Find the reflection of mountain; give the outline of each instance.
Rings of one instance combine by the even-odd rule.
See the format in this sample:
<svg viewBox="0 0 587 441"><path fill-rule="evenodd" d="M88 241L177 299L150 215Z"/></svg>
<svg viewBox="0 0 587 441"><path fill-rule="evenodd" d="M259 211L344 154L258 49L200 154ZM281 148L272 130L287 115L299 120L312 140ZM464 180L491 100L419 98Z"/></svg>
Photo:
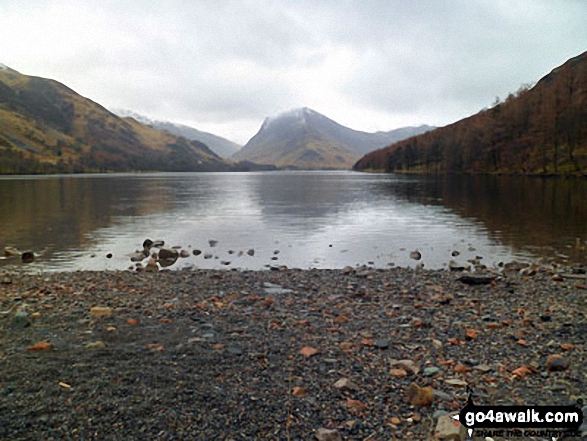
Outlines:
<svg viewBox="0 0 587 441"><path fill-rule="evenodd" d="M173 197L165 188L157 185L157 181L128 177L87 176L87 177L9 179L0 179L0 246L16 245L20 248L39 250L45 247L79 249L91 241L91 233L97 229L111 226L119 216L140 216L168 210ZM149 232L137 232L138 241L143 235Z"/></svg>
<svg viewBox="0 0 587 441"><path fill-rule="evenodd" d="M564 179L492 176L447 176L438 178L433 177L409 178L386 184L382 182L378 190L403 198L411 202L446 206L462 217L481 221L492 234L505 244L521 249L528 249L529 244L533 247L553 247L560 250L566 245L572 245L576 237L587 240L587 181L583 179Z"/></svg>

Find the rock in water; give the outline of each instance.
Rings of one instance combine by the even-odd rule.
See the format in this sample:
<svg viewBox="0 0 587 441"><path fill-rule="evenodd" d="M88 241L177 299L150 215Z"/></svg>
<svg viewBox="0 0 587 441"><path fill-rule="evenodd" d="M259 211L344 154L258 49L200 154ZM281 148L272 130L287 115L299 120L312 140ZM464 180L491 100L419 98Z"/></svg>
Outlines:
<svg viewBox="0 0 587 441"><path fill-rule="evenodd" d="M16 248L8 246L4 248L4 252L6 257L17 257L21 255L21 251Z"/></svg>
<svg viewBox="0 0 587 441"><path fill-rule="evenodd" d="M254 256L255 252L254 249L249 249L247 252L248 255L250 256Z"/></svg>
<svg viewBox="0 0 587 441"><path fill-rule="evenodd" d="M32 263L34 260L34 253L31 251L24 251L21 256L21 259L23 263Z"/></svg>
<svg viewBox="0 0 587 441"><path fill-rule="evenodd" d="M185 250L181 250L180 255L180 257L185 258L189 257L189 251Z"/></svg>
<svg viewBox="0 0 587 441"><path fill-rule="evenodd" d="M148 239L146 239L143 243L143 248L149 250L153 246L154 242L152 240Z"/></svg>
<svg viewBox="0 0 587 441"><path fill-rule="evenodd" d="M193 255L196 256L200 256L198 255L202 254L202 251L198 249L194 249L193 251Z"/></svg>
<svg viewBox="0 0 587 441"><path fill-rule="evenodd" d="M410 252L410 258L416 260L420 260L422 256L420 252L417 250Z"/></svg>
<svg viewBox="0 0 587 441"><path fill-rule="evenodd" d="M170 266L174 264L177 260L179 256L179 254L176 250L165 248L161 248L158 255L161 266L164 267Z"/></svg>

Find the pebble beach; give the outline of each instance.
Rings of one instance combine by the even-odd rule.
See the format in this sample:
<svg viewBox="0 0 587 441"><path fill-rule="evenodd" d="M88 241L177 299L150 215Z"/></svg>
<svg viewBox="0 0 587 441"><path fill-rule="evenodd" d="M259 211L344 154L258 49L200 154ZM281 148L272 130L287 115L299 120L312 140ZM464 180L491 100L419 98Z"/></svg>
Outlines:
<svg viewBox="0 0 587 441"><path fill-rule="evenodd" d="M474 393L475 404L521 404L569 405L587 397L587 281L584 272L544 267L525 272L516 267L463 278L464 272L402 268L375 269L363 268L336 270L224 271L220 270L63 272L36 275L4 270L0 275L0 440L181 440L407 440L466 439L464 429L451 434L439 422L465 406L468 386Z"/></svg>

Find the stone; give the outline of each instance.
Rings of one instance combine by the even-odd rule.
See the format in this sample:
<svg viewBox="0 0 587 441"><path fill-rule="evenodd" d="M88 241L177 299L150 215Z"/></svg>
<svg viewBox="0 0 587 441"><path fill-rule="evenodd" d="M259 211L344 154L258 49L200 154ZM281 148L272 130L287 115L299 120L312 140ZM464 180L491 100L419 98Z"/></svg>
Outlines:
<svg viewBox="0 0 587 441"><path fill-rule="evenodd" d="M389 341L384 339L378 339L374 341L374 346L380 349L388 349L389 345Z"/></svg>
<svg viewBox="0 0 587 441"><path fill-rule="evenodd" d="M342 270L343 274L348 275L348 274L352 274L355 271L353 267L349 266L345 266Z"/></svg>
<svg viewBox="0 0 587 441"><path fill-rule="evenodd" d="M412 373L413 375L417 375L420 370L420 368L413 361L408 359L403 359L405 360L391 360L390 364L391 364L392 367L396 367Z"/></svg>
<svg viewBox="0 0 587 441"><path fill-rule="evenodd" d="M109 259L110 259L114 256L113 255L112 253L108 253L107 255L106 253L106 257Z"/></svg>
<svg viewBox="0 0 587 441"><path fill-rule="evenodd" d="M406 390L405 398L411 405L418 406L429 406L432 404L434 397L434 393L432 387L421 387L414 383L411 383L409 387Z"/></svg>
<svg viewBox="0 0 587 441"><path fill-rule="evenodd" d="M178 254L177 250L167 248L163 248L159 250L158 256L160 260L166 260L177 259L178 255Z"/></svg>
<svg viewBox="0 0 587 441"><path fill-rule="evenodd" d="M28 317L28 313L25 311L17 311L11 322L11 328L15 330L22 330L28 327L32 324Z"/></svg>
<svg viewBox="0 0 587 441"><path fill-rule="evenodd" d="M145 259L146 256L145 256L143 252L135 252L130 255L130 260L133 262L140 262Z"/></svg>
<svg viewBox="0 0 587 441"><path fill-rule="evenodd" d="M357 390L358 390L358 386L351 381L350 379L346 378L342 378L335 382L333 386L338 389Z"/></svg>
<svg viewBox="0 0 587 441"><path fill-rule="evenodd" d="M459 272L464 271L470 268L469 264L465 266L465 265L460 264L453 260L451 260L448 265L449 266L449 270L452 271Z"/></svg>
<svg viewBox="0 0 587 441"><path fill-rule="evenodd" d="M427 367L423 369L423 375L426 376L432 376L440 372L440 369L437 367Z"/></svg>
<svg viewBox="0 0 587 441"><path fill-rule="evenodd" d="M333 429L320 428L315 431L315 436L318 441L342 441L342 438L340 434L337 430Z"/></svg>
<svg viewBox="0 0 587 441"><path fill-rule="evenodd" d="M202 251L198 249L194 249L192 253L193 253L194 256L198 256L202 254Z"/></svg>
<svg viewBox="0 0 587 441"><path fill-rule="evenodd" d="M553 354L547 358L546 367L549 372L560 372L565 371L569 368L570 364L568 360L561 355L557 354Z"/></svg>
<svg viewBox="0 0 587 441"><path fill-rule="evenodd" d="M189 257L190 254L188 250L182 249L179 254L181 258L185 258Z"/></svg>
<svg viewBox="0 0 587 441"><path fill-rule="evenodd" d="M410 252L410 258L416 260L420 260L422 256L420 252L417 250L413 250L415 251Z"/></svg>
<svg viewBox="0 0 587 441"><path fill-rule="evenodd" d="M466 387L468 383L465 381L458 379L446 379L445 382L448 385L455 387Z"/></svg>
<svg viewBox="0 0 587 441"><path fill-rule="evenodd" d="M144 269L147 272L155 272L159 271L159 267L156 260L157 259L151 258L147 264Z"/></svg>
<svg viewBox="0 0 587 441"><path fill-rule="evenodd" d="M434 397L442 401L445 401L449 402L453 401L453 396L445 392L438 390L435 389L433 393L434 393Z"/></svg>
<svg viewBox="0 0 587 441"><path fill-rule="evenodd" d="M454 250L451 254L452 257L456 257L460 255L460 252L455 250L455 252Z"/></svg>
<svg viewBox="0 0 587 441"><path fill-rule="evenodd" d="M451 417L457 414L447 414L439 417L435 430L435 438L440 440L455 441L464 441L466 436L466 428L458 421Z"/></svg>
<svg viewBox="0 0 587 441"><path fill-rule="evenodd" d="M105 307L95 306L97 307L92 307L90 310L90 315L94 318L110 317L113 313L113 309L109 307Z"/></svg>
<svg viewBox="0 0 587 441"><path fill-rule="evenodd" d="M21 251L14 247L11 247L9 246L4 248L4 253L6 257L17 257L21 256Z"/></svg>
<svg viewBox="0 0 587 441"><path fill-rule="evenodd" d="M465 284L470 285L484 285L489 284L495 280L496 276L471 274L472 275L464 275L458 278L457 280Z"/></svg>
<svg viewBox="0 0 587 441"><path fill-rule="evenodd" d="M205 258L203 259L210 259L214 256L210 253L205 253L203 257Z"/></svg>
<svg viewBox="0 0 587 441"><path fill-rule="evenodd" d="M153 240L147 239L143 242L143 245L142 245L144 249L150 250L150 249L154 244Z"/></svg>
<svg viewBox="0 0 587 441"><path fill-rule="evenodd" d="M249 249L247 252L248 255L250 256L254 256L255 252L254 249Z"/></svg>
<svg viewBox="0 0 587 441"><path fill-rule="evenodd" d="M23 263L31 263L33 262L35 257L33 252L31 251L24 251L21 256L21 259Z"/></svg>
<svg viewBox="0 0 587 441"><path fill-rule="evenodd" d="M96 341L94 342L90 342L85 345L85 348L88 349L101 349L106 347L105 343L102 341Z"/></svg>
<svg viewBox="0 0 587 441"><path fill-rule="evenodd" d="M214 247L218 244L218 240L216 240L212 239L208 241L210 247Z"/></svg>
<svg viewBox="0 0 587 441"><path fill-rule="evenodd" d="M166 243L162 240L156 240L152 242L152 247L159 248L163 247L165 244Z"/></svg>

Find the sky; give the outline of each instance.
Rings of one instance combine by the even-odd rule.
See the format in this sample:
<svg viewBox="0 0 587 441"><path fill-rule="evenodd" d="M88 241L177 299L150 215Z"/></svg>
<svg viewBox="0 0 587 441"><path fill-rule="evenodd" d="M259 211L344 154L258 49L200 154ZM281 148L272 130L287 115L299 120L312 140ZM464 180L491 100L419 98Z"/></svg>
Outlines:
<svg viewBox="0 0 587 441"><path fill-rule="evenodd" d="M442 126L468 116L515 91L523 84L533 84L557 66L587 50L587 0L327 0L151 0L0 0L0 62L22 73L54 79L108 108L129 109L151 118L186 124L244 144L258 131L265 117L299 107L309 107L353 129L371 132L421 124Z"/></svg>

